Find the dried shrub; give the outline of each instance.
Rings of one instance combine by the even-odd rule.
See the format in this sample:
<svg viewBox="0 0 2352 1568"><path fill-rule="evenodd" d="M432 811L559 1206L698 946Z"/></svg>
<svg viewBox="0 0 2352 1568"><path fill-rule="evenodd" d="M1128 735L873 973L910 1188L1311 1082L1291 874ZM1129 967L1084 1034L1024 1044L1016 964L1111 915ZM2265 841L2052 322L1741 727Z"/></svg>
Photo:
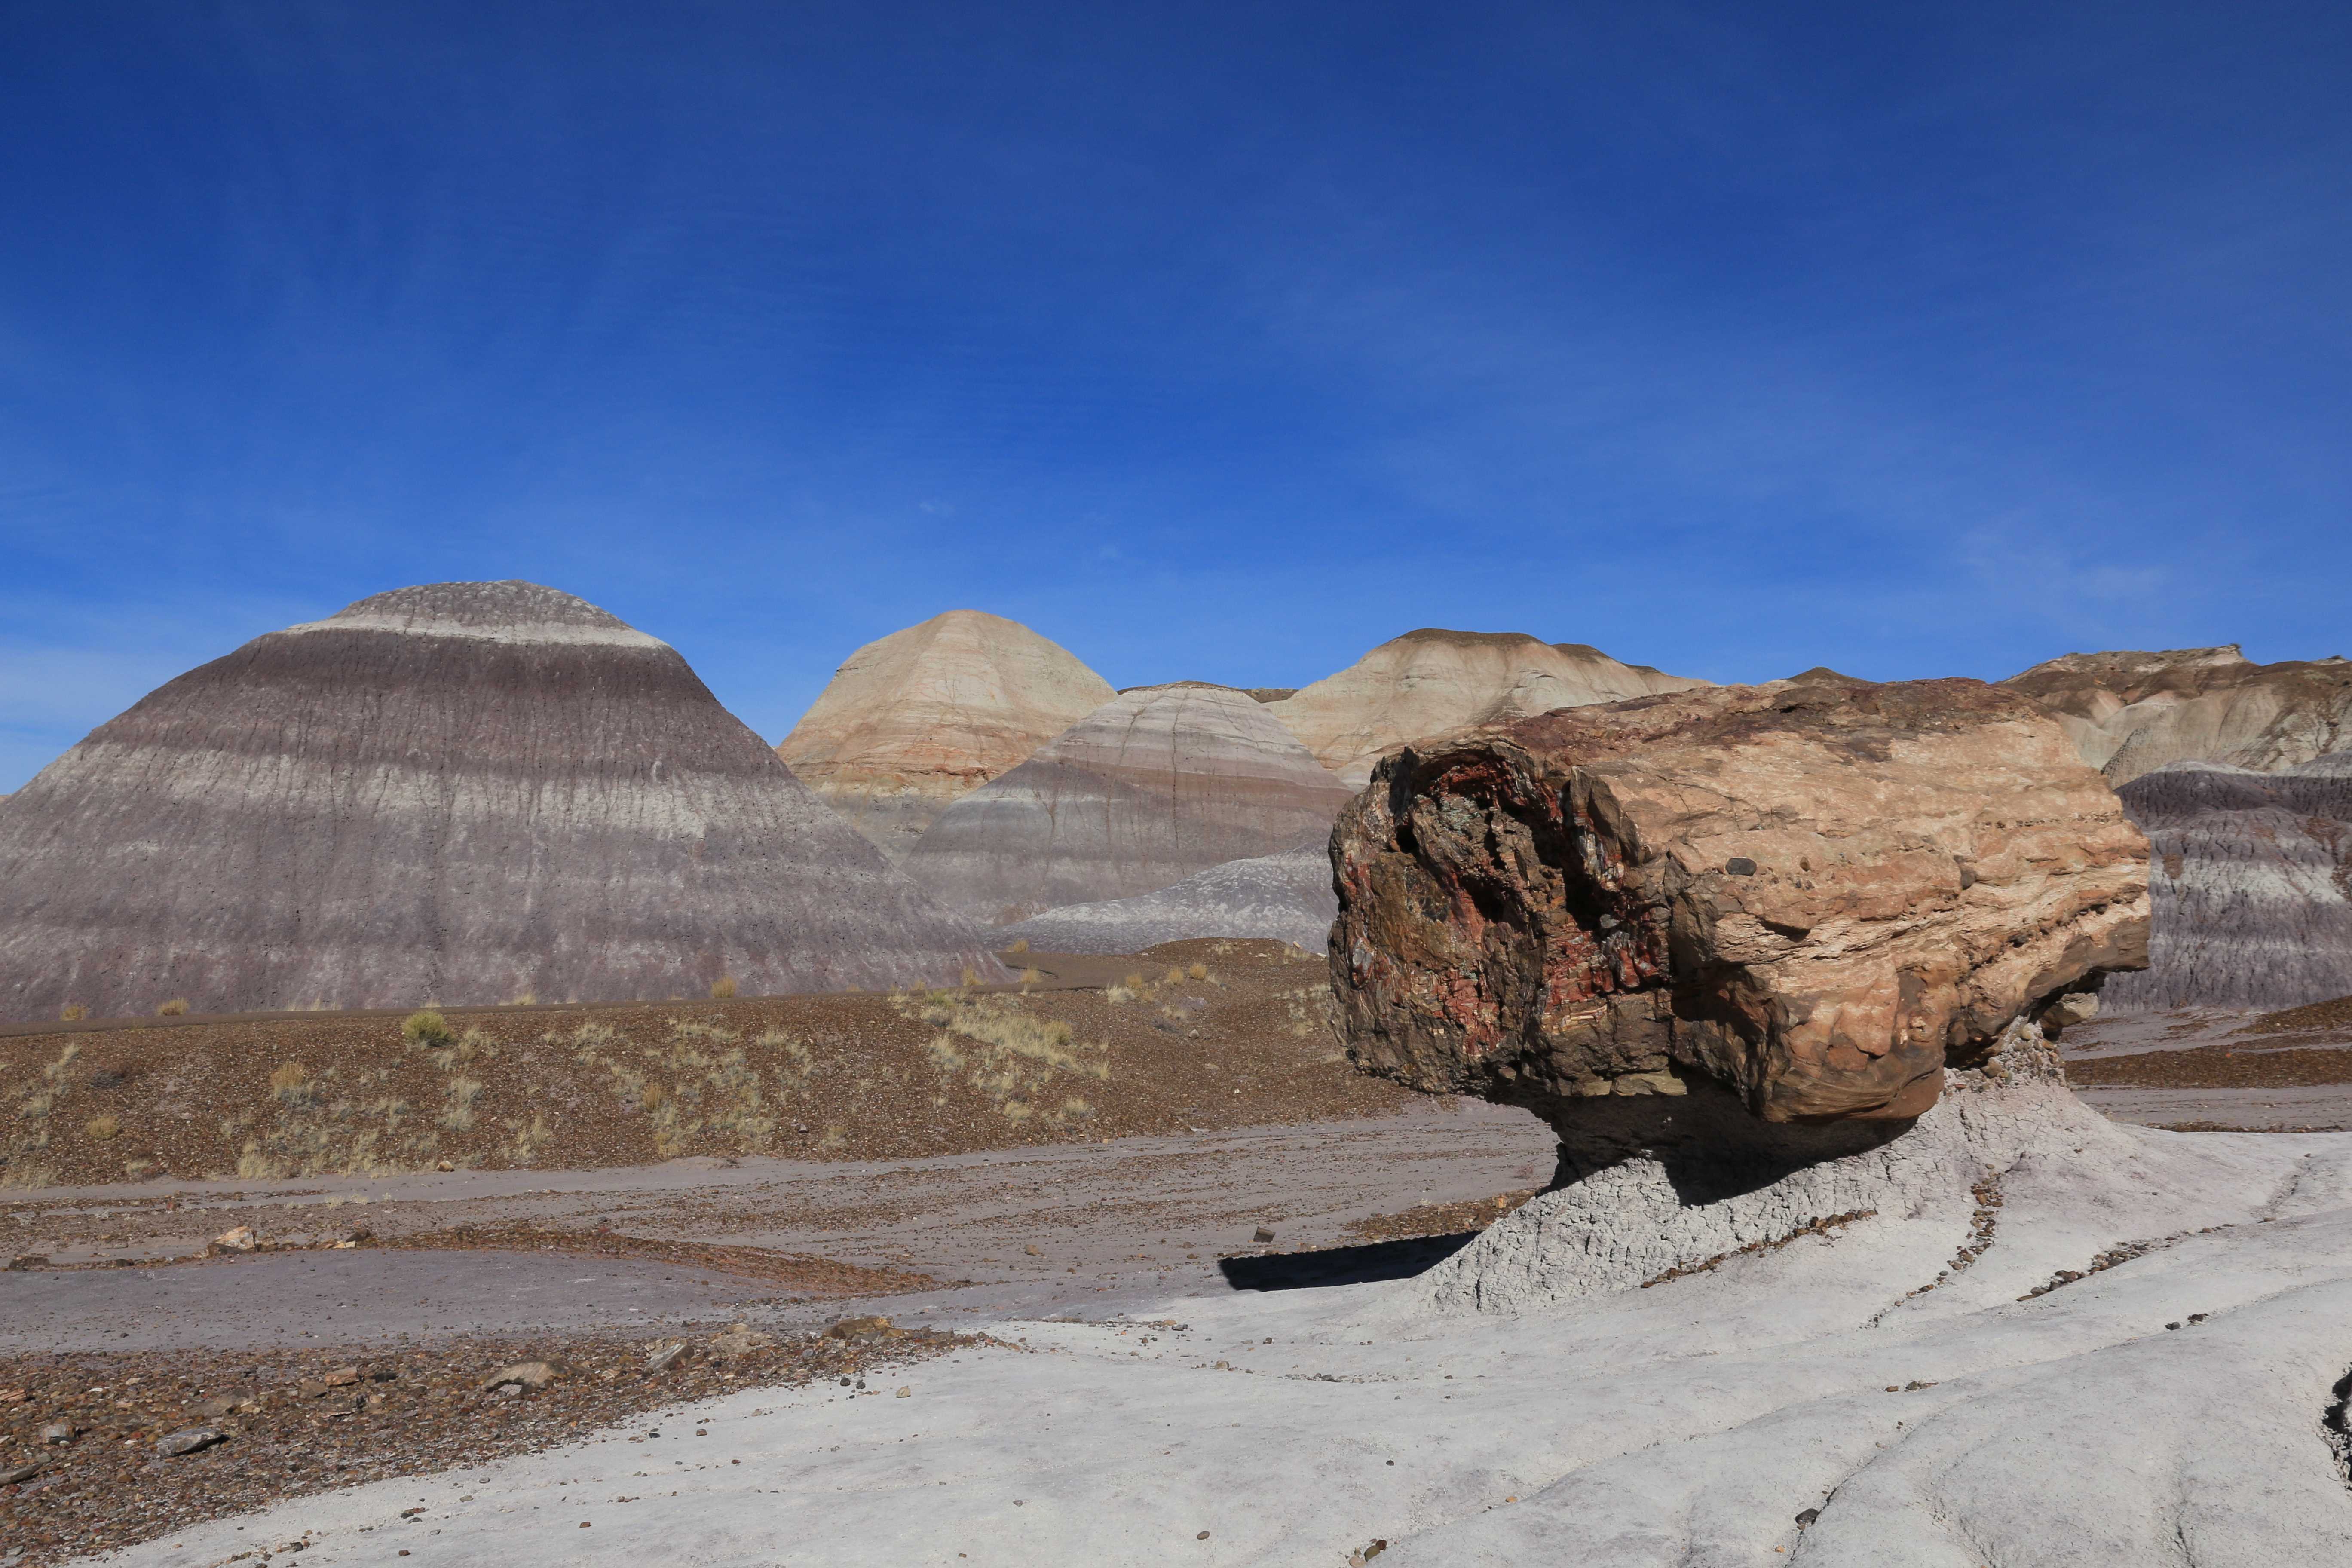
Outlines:
<svg viewBox="0 0 2352 1568"><path fill-rule="evenodd" d="M1187 973L1192 980L1198 981L1207 981L1210 977L1210 971L1205 963L1197 962L1191 965Z"/></svg>
<svg viewBox="0 0 2352 1568"><path fill-rule="evenodd" d="M457 1037L444 1016L436 1009L429 1007L414 1012L405 1018L402 1026L402 1035L412 1045L428 1047L445 1047L454 1043Z"/></svg>
<svg viewBox="0 0 2352 1568"><path fill-rule="evenodd" d="M1108 1080L1110 1073L1108 1048L1099 1043L1075 1041L1068 1023L1026 1014L1015 1000L1001 996L969 997L947 991L902 995L896 1004L901 1013L948 1030L929 1042L929 1056L943 1074L963 1075L1004 1119L1018 1124L1040 1114L1054 1122L1092 1114L1091 1104L1073 1095L1054 1106L1049 1096L1071 1076ZM959 1043L959 1037L981 1048L971 1049Z"/></svg>
<svg viewBox="0 0 2352 1568"><path fill-rule="evenodd" d="M60 1010L59 1017L62 1022L77 1022L85 1020L89 1016L88 1009L85 1005L76 1003L67 1003Z"/></svg>
<svg viewBox="0 0 2352 1568"><path fill-rule="evenodd" d="M731 999L738 994L738 982L730 975L722 975L710 985L709 994L713 999Z"/></svg>
<svg viewBox="0 0 2352 1568"><path fill-rule="evenodd" d="M455 1131L471 1131L476 1121L475 1104L486 1088L482 1081L457 1074L449 1079L446 1087L448 1103L439 1121L441 1127Z"/></svg>
<svg viewBox="0 0 2352 1568"><path fill-rule="evenodd" d="M183 1016L190 1012L190 1004L187 1000L175 998L163 1003L157 1008L157 1016Z"/></svg>
<svg viewBox="0 0 2352 1568"><path fill-rule="evenodd" d="M91 1139L103 1142L113 1138L121 1131L120 1120L111 1114L101 1114L85 1121L83 1131Z"/></svg>
<svg viewBox="0 0 2352 1568"><path fill-rule="evenodd" d="M1025 953L1031 951L1031 944L1026 938L1017 940L1006 951L1013 953Z"/></svg>
<svg viewBox="0 0 2352 1568"><path fill-rule="evenodd" d="M303 1064L298 1062L282 1065L271 1072L268 1084L273 1096L281 1102L290 1106L309 1106L315 1099L316 1086L311 1082L308 1069Z"/></svg>

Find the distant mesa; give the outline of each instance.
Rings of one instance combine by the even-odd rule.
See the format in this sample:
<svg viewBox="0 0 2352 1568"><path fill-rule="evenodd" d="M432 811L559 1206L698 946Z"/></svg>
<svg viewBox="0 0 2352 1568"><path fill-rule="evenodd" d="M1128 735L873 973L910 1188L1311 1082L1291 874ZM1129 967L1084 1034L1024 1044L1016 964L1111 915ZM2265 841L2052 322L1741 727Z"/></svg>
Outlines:
<svg viewBox="0 0 2352 1568"><path fill-rule="evenodd" d="M1318 833L1276 854L1223 862L1155 891L1123 899L1056 908L992 933L1000 944L1024 940L1039 952L1129 954L1167 942L1198 938L1271 938L1318 953L1324 951L1337 909L1325 833Z"/></svg>
<svg viewBox="0 0 2352 1568"><path fill-rule="evenodd" d="M2340 658L2258 665L2245 658L2237 645L2202 648L2070 654L2036 666L2003 682L2055 712L2084 759L2118 786L2173 762L2205 760L2272 772L2352 745L2352 664Z"/></svg>
<svg viewBox="0 0 2352 1568"><path fill-rule="evenodd" d="M2171 763L2131 779L2119 791L2126 810L2150 838L2154 923L2148 970L2112 978L2105 1000L2113 1007L2168 1009L2187 1005L2283 1008L2352 994L2352 749L2267 773L2202 760Z"/></svg>
<svg viewBox="0 0 2352 1568"><path fill-rule="evenodd" d="M1267 706L1318 759L1354 788L1363 786L1379 759L1409 744L1429 744L1559 709L1664 693L1708 684L1618 661L1585 644L1548 644L1521 633L1475 633L1427 628L1407 633L1372 649L1354 665Z"/></svg>
<svg viewBox="0 0 2352 1568"><path fill-rule="evenodd" d="M1114 696L1109 684L1062 647L1016 622L978 611L955 609L882 638L854 652L777 751L798 776L891 858L902 857L950 803L1004 773Z"/></svg>
<svg viewBox="0 0 2352 1568"><path fill-rule="evenodd" d="M719 705L675 649L581 599L535 584L437 584L376 595L327 619L273 632L166 684L89 735L1 805L0 1016L33 1020L76 1004L100 1016L151 1012L165 999L186 999L197 1014L310 1006L352 1007L702 995L724 975L750 994L953 980L966 965L997 973L971 924L943 914L800 783L757 736Z"/></svg>
<svg viewBox="0 0 2352 1568"><path fill-rule="evenodd" d="M1350 793L1273 717L1274 710L1229 687L1180 681L1118 694L1010 771L949 805L908 853L903 866L941 905L991 924L1013 923L1056 908L1150 893L1226 861L1273 854L1326 831Z"/></svg>

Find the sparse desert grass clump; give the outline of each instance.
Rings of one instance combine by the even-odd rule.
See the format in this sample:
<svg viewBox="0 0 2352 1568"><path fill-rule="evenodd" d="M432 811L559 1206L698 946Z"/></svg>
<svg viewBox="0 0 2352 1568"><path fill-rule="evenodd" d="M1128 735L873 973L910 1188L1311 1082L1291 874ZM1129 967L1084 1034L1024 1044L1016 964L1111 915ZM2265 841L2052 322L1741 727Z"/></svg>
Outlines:
<svg viewBox="0 0 2352 1568"><path fill-rule="evenodd" d="M1013 953L1025 953L1031 951L1031 945L1027 938L1017 939L1006 951Z"/></svg>
<svg viewBox="0 0 2352 1568"><path fill-rule="evenodd" d="M723 1024L672 1016L666 1039L647 1041L625 1037L606 1026L591 1020L568 1037L575 1061L602 1073L623 1114L644 1116L657 1157L667 1159L705 1149L730 1153L751 1153L767 1146L780 1121L772 1096L792 1093L805 1086L814 1063L808 1047L782 1029L769 1029L746 1048L737 1032Z"/></svg>
<svg viewBox="0 0 2352 1568"><path fill-rule="evenodd" d="M1092 1114L1092 1104L1077 1096L1065 1096L1055 1105L1052 1091L1070 1077L1106 1080L1111 1077L1108 1047L1100 1043L1077 1041L1068 1022L1024 1012L1020 999L999 996L971 997L949 991L904 994L893 1001L900 1012L944 1030L929 1043L928 1055L944 1077L961 1077L982 1094L998 1114L1017 1124L1039 1114L1055 1122Z"/></svg>
<svg viewBox="0 0 2352 1568"><path fill-rule="evenodd" d="M88 1007L79 1003L68 1003L61 1007L59 1016L60 1021L68 1023L84 1021L89 1017Z"/></svg>
<svg viewBox="0 0 2352 1568"><path fill-rule="evenodd" d="M1208 966L1203 963L1196 962L1190 966L1186 973L1192 980L1201 982L1208 981L1211 977Z"/></svg>
<svg viewBox="0 0 2352 1568"><path fill-rule="evenodd" d="M1020 981L1024 985L1034 985L1043 983L1044 976L1041 971L1034 966L1024 969L1021 973Z"/></svg>
<svg viewBox="0 0 2352 1568"><path fill-rule="evenodd" d="M454 1043L456 1037L446 1018L437 1009L428 1007L413 1012L403 1021L402 1035L412 1045L435 1048L445 1047Z"/></svg>
<svg viewBox="0 0 2352 1568"><path fill-rule="evenodd" d="M1285 1005L1288 1031L1294 1037L1305 1039L1322 1035L1337 1039L1339 1035L1338 1007L1328 982L1278 993L1278 996Z"/></svg>
<svg viewBox="0 0 2352 1568"><path fill-rule="evenodd" d="M453 1131L470 1131L476 1123L475 1105L487 1087L482 1081L461 1074L455 1074L445 1085L447 1105L439 1119L439 1126Z"/></svg>
<svg viewBox="0 0 2352 1568"><path fill-rule="evenodd" d="M276 1099L287 1106L308 1107L315 1101L318 1086L311 1081L308 1068L302 1063L283 1064L272 1071L268 1080L270 1090Z"/></svg>
<svg viewBox="0 0 2352 1568"><path fill-rule="evenodd" d="M176 998L163 1002L157 1009L157 1016L184 1016L190 1010L190 1003L184 999Z"/></svg>
<svg viewBox="0 0 2352 1568"><path fill-rule="evenodd" d="M722 974L709 988L709 994L714 999L722 1000L734 998L738 993L738 982L730 975Z"/></svg>
<svg viewBox="0 0 2352 1568"><path fill-rule="evenodd" d="M91 1139L101 1142L112 1139L121 1131L120 1120L111 1114L101 1114L87 1121L83 1127L84 1133Z"/></svg>

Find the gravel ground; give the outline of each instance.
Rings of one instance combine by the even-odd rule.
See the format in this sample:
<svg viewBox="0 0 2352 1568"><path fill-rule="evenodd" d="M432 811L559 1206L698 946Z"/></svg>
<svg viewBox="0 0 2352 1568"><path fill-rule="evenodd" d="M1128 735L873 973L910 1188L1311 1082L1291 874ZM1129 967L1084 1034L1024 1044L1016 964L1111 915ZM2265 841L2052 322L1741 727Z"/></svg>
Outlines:
<svg viewBox="0 0 2352 1568"><path fill-rule="evenodd" d="M271 1014L225 1019L158 1019L0 1030L0 1187L27 1189L127 1181L246 1180L459 1170L580 1170L690 1157L855 1161L925 1156L1384 1114L1409 1102L1408 1091L1349 1071L1332 1026L1327 963L1276 942L1173 942L1129 958L1066 960L1036 953L1037 980L1024 986L567 1006L448 1009L449 1045L413 1042L390 1013Z"/></svg>
<svg viewBox="0 0 2352 1568"><path fill-rule="evenodd" d="M685 1159L653 1166L562 1173L499 1171L55 1190L0 1205L0 1229L24 1251L64 1261L0 1270L0 1388L26 1395L0 1406L0 1476L31 1463L45 1468L0 1488L0 1557L22 1543L27 1567L114 1543L157 1542L201 1519L236 1516L274 1500L414 1473L422 1508L456 1502L471 1466L593 1435L720 1393L848 1375L958 1342L957 1323L1113 1319L1181 1291L1227 1293L1421 1268L1517 1204L1551 1167L1551 1139L1533 1117L1492 1107L1415 1100L1404 1113L1371 1119L866 1163ZM779 1345L731 1363L707 1358L662 1378L642 1373L646 1346L667 1339L705 1343L740 1320ZM499 1365L536 1357L574 1369L545 1391L507 1399L478 1386ZM237 1428L227 1442L169 1459L153 1452L156 1437L205 1422ZM905 1328L905 1337L825 1341L829 1322L880 1312ZM205 1258L205 1241L240 1225L259 1232L261 1251ZM42 1443L39 1428L58 1419L86 1428L66 1446ZM257 1408L212 1417L205 1402L232 1396ZM662 1443L693 1430L661 1413ZM328 1387L325 1374L346 1366L360 1381ZM362 1226L370 1244L332 1247ZM898 1377L861 1397L895 1396Z"/></svg>
<svg viewBox="0 0 2352 1568"><path fill-rule="evenodd" d="M597 1336L458 1337L430 1346L352 1359L332 1351L87 1352L0 1359L0 1423L7 1457L0 1461L0 1558L26 1568L134 1542L294 1497L404 1475L439 1474L551 1446L635 1415L752 1388L835 1381L844 1398L889 1396L880 1374L971 1339L893 1327L878 1317L839 1322L828 1332L777 1337L736 1329L688 1342ZM691 1422L683 1413L645 1438L649 1484L676 1462L656 1443L691 1444ZM283 1556L299 1545L256 1539L252 1554ZM688 1347L656 1371L650 1357L681 1342ZM429 1513L435 1492L421 1482L417 1513Z"/></svg>

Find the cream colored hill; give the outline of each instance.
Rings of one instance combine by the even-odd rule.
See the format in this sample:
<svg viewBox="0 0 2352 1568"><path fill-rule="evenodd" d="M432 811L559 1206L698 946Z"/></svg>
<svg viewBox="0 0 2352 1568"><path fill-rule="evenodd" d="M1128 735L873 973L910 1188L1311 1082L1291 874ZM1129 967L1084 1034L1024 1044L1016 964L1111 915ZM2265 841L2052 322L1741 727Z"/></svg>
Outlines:
<svg viewBox="0 0 2352 1568"><path fill-rule="evenodd" d="M2003 682L2055 712L2084 759L2117 786L2169 763L2198 759L2272 773L2352 746L2352 663L2339 657L2261 665L2246 659L2236 645L2202 648L2070 654L2036 666Z"/></svg>
<svg viewBox="0 0 2352 1568"><path fill-rule="evenodd" d="M1410 632L1373 648L1354 665L1267 707L1328 767L1353 787L1362 787L1379 758L1409 743L1431 742L1564 708L1652 695L1709 684L1619 661L1586 645L1549 645L1525 634L1465 632L1430 628Z"/></svg>
<svg viewBox="0 0 2352 1568"><path fill-rule="evenodd" d="M903 868L939 902L985 924L1007 924L1066 906L1121 900L1160 889L1227 861L1271 855L1326 832L1351 793L1244 691L1187 680L1122 692L1016 767L951 805L902 862Z"/></svg>
<svg viewBox="0 0 2352 1568"><path fill-rule="evenodd" d="M954 610L884 637L854 652L777 751L798 776L894 859L905 853L948 805L1013 767L1115 695L1112 688L1066 650L1016 622L974 610Z"/></svg>

